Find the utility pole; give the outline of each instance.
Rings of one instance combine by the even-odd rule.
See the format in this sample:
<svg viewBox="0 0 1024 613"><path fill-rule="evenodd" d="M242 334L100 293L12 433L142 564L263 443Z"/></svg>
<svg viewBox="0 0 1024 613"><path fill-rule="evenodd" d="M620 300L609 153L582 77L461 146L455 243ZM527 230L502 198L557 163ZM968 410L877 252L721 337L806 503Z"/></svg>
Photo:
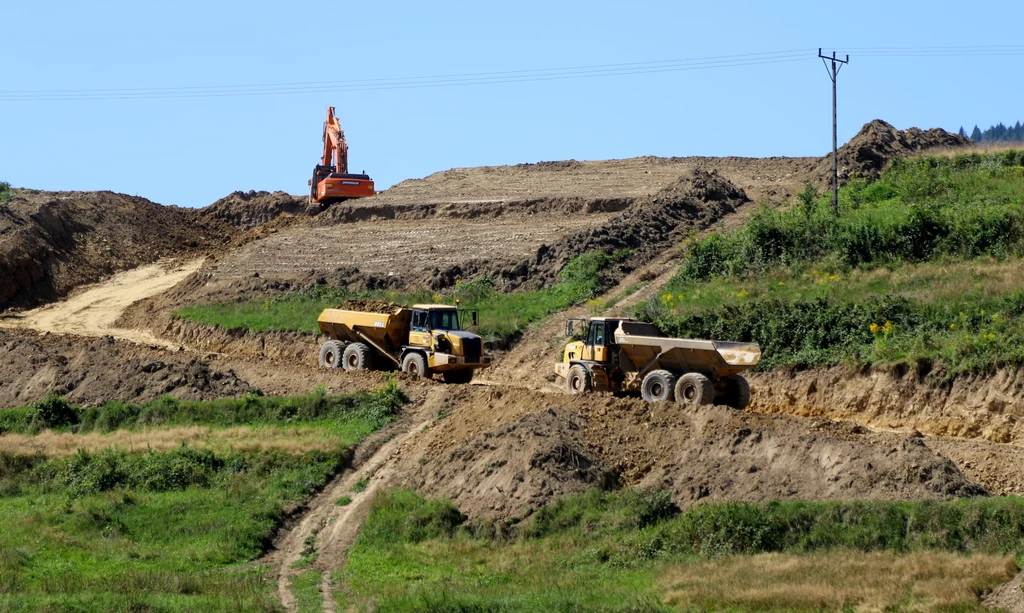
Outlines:
<svg viewBox="0 0 1024 613"><path fill-rule="evenodd" d="M838 59L834 50L831 57L822 54L822 50L820 47L818 57L822 59L826 69L829 70L829 61L831 61L831 70L828 72L832 82L832 142L833 146L832 159L832 188L833 192L832 203L834 213L837 217L839 213L838 206L838 172L837 149L837 81L838 73L842 66L849 62L849 57L847 54L845 60Z"/></svg>

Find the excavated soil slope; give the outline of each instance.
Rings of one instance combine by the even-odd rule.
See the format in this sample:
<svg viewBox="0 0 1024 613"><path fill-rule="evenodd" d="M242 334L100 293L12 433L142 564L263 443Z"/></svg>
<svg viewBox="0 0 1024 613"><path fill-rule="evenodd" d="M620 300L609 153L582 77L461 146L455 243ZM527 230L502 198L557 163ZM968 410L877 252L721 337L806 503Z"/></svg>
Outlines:
<svg viewBox="0 0 1024 613"><path fill-rule="evenodd" d="M766 413L827 417L846 420L881 428L913 428L925 434L984 440L999 443L1024 443L1024 371L1007 369L985 376L959 376L951 383L920 378L915 372L876 368L865 371L836 366L800 372L776 372L760 373L749 377L756 392L751 410Z"/></svg>
<svg viewBox="0 0 1024 613"><path fill-rule="evenodd" d="M111 274L167 258L214 247L227 241L231 232L218 222L197 220L194 211L173 207L165 207L142 198L107 192L41 192L14 198L0 206L0 308L29 307L64 297L76 286L94 282Z"/></svg>
<svg viewBox="0 0 1024 613"><path fill-rule="evenodd" d="M813 172L820 158L773 158L709 157L662 158L647 156L622 160L545 162L492 167L457 168L432 174L422 179L410 179L397 184L373 199L378 204L395 205L434 203L501 203L543 198L630 199L653 195L682 176L697 170L714 170L747 192L755 201L770 200L777 203L785 201L802 188L804 182Z"/></svg>
<svg viewBox="0 0 1024 613"><path fill-rule="evenodd" d="M95 339L68 336L40 335L30 331L0 330L0 407L21 406L44 398L48 392L64 393L70 403L90 406L112 400L149 401L165 394L188 400L212 399L219 397L244 395L251 387L232 371L218 369L186 352L173 352L116 341L110 337Z"/></svg>
<svg viewBox="0 0 1024 613"><path fill-rule="evenodd" d="M310 223L294 224L245 245L231 253L210 261L198 275L164 298L164 311L187 303L252 299L320 281L355 289L428 288L436 291L453 285L459 280L487 276L508 290L525 285L542 286L553 282L568 260L587 251L629 249L632 255L611 278L621 275L655 257L662 250L751 202L743 191L717 173L695 170L677 178L650 197L618 200L551 199L512 203L377 206L370 202L332 207ZM340 223L339 217L353 217Z"/></svg>
<svg viewBox="0 0 1024 613"><path fill-rule="evenodd" d="M964 475L953 462L932 450L923 438L892 433L881 433L838 422L752 414L721 407L689 409L597 394L584 397L558 396L508 387L452 386L451 396L431 427L407 443L399 454L396 484L415 487L434 496L449 497L468 514L515 517L556 497L602 484L666 488L683 507L700 502L735 500L756 501L775 499L918 499L959 497L985 494L983 489Z"/></svg>

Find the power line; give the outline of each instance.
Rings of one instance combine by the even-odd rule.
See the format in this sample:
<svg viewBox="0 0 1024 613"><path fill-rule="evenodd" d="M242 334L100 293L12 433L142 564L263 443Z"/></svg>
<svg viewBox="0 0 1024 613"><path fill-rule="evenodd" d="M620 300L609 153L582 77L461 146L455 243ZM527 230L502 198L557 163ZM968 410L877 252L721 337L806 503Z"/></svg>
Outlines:
<svg viewBox="0 0 1024 613"><path fill-rule="evenodd" d="M590 66L416 77L368 79L345 81L252 85L96 90L33 90L0 92L0 101L94 100L178 98L274 95L331 92L364 91L529 82L631 75L723 68L805 61L810 57L806 51L783 51L766 53Z"/></svg>
<svg viewBox="0 0 1024 613"><path fill-rule="evenodd" d="M479 77L480 78L537 74L565 71L577 71L653 67L672 64L694 64L763 59L770 59L774 57L805 57L806 49L795 50L714 56L695 58L581 66L554 68L526 69L507 71L416 76L353 80L347 81L322 81L264 84L146 88L100 89L72 90L27 90L18 92L4 91L0 90L0 95L12 93L93 93L148 91L166 91L282 87L351 84L357 84Z"/></svg>
<svg viewBox="0 0 1024 613"><path fill-rule="evenodd" d="M263 84L60 90L16 90L0 91L0 102L79 101L136 100L268 96L454 87L568 80L731 68L807 61L813 57L809 50L791 50L640 62L486 72L358 79L342 81L318 81ZM848 49L866 57L937 57L1024 56L1024 45L989 45L983 46L910 47L852 47Z"/></svg>

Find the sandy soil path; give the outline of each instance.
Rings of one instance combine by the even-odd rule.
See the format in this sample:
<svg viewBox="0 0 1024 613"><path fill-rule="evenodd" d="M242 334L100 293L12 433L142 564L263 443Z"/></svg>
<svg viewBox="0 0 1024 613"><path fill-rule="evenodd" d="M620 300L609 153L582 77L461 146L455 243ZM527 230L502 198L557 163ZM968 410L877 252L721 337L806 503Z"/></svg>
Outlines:
<svg viewBox="0 0 1024 613"><path fill-rule="evenodd" d="M425 398L409 407L410 413L380 434L381 445L364 459L360 459L358 451L354 467L337 476L321 493L313 498L297 523L280 537L274 550L264 559L274 570L278 578L278 595L285 609L290 612L299 610L291 584L297 575L312 568L321 571L320 591L323 601L323 611L333 613L337 610L334 595L336 588L331 577L334 571L344 568L349 550L354 543L362 525L368 515L373 497L380 488L394 479L396 467L395 456L432 421L423 421L423 415L430 415L441 402L446 392L442 386L428 392ZM296 568L311 541L317 554L316 560L308 567ZM335 502L343 495L351 496L351 503L339 507Z"/></svg>
<svg viewBox="0 0 1024 613"><path fill-rule="evenodd" d="M134 302L153 296L169 289L200 268L204 260L197 259L185 262L164 261L123 272L96 284L83 287L67 299L25 312L0 318L0 327L32 329L42 332L98 337L109 336L137 343L171 347L171 343L143 330L116 328L114 323L124 310Z"/></svg>

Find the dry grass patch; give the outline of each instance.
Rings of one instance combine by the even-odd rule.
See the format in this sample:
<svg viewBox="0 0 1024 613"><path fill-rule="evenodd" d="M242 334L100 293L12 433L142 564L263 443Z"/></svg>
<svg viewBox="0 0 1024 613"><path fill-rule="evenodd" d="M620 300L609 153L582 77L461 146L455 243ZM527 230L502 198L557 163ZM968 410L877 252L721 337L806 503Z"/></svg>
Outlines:
<svg viewBox="0 0 1024 613"><path fill-rule="evenodd" d="M925 302L934 302L957 298L967 294L986 294L991 296L1006 295L1020 288L1020 279L1024 277L1024 259L999 260L995 259L980 259L966 262L934 262L915 264L907 264L894 270L880 268L852 274L849 283L855 286L860 285L862 289L876 289L876 285L881 284L880 290Z"/></svg>
<svg viewBox="0 0 1024 613"><path fill-rule="evenodd" d="M70 456L81 450L93 452L114 448L130 451L166 451L177 448L184 442L190 446L221 451L266 451L277 450L297 454L313 451L331 452L337 450L339 443L337 436L316 427L247 427L215 428L199 426L135 430L119 430L109 433L92 433L78 434L46 430L38 435L6 434L0 436L0 453L32 455L39 454L50 457Z"/></svg>
<svg viewBox="0 0 1024 613"><path fill-rule="evenodd" d="M802 555L772 554L727 557L712 561L670 567L659 581L666 594L664 602L675 607L717 610L781 610L934 611L938 610L981 611L980 596L1012 578L1018 570L1012 558L985 555L963 556L945 553L925 552L899 555L887 552L865 553L852 550Z"/></svg>
<svg viewBox="0 0 1024 613"><path fill-rule="evenodd" d="M987 154L1024 150L1024 143L1018 142L996 142L994 143L977 143L969 147L947 148L939 148L929 149L912 154L907 157L912 158L923 158L939 156L949 158L973 154L979 154L983 155Z"/></svg>

